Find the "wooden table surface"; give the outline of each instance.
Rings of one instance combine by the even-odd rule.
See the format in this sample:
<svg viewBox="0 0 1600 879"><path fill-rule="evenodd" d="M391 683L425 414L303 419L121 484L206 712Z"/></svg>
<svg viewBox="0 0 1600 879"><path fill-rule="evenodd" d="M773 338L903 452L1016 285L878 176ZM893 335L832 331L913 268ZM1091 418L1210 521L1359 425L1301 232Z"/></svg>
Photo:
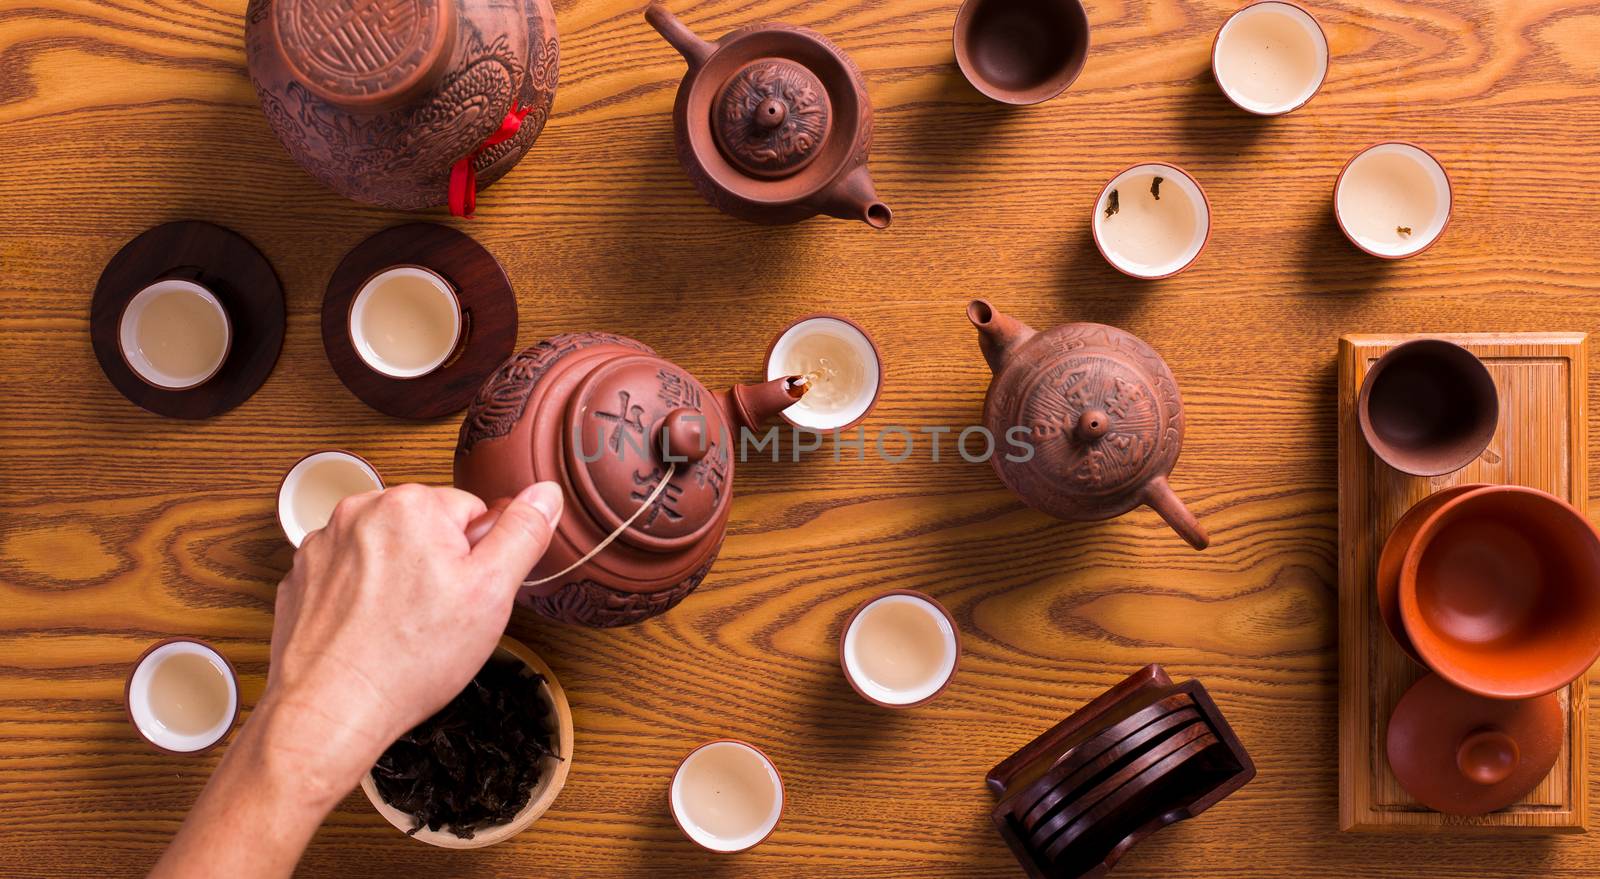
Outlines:
<svg viewBox="0 0 1600 879"><path fill-rule="evenodd" d="M675 1L674 8L707 37L771 17L831 35L862 66L878 115L871 169L896 221L888 232L825 218L781 229L744 225L705 206L676 165L669 112L683 62L645 23L636 0L561 1L561 82L553 119L528 159L485 195L468 230L502 260L519 293L523 345L560 331L606 329L643 339L714 387L756 377L770 334L798 313L837 309L871 328L887 356L887 386L868 428L977 424L988 375L962 307L975 294L1037 326L1084 319L1122 325L1157 346L1174 369L1188 402L1188 438L1172 482L1214 535L1208 552L1192 552L1147 510L1101 525L1060 524L1022 507L983 465L921 446L909 461L752 462L739 470L730 539L705 586L668 615L622 631L589 631L518 617L511 628L559 673L576 710L577 762L554 810L517 840L482 852L443 853L403 839L355 795L331 816L302 863L303 876L1021 876L988 821L987 768L1144 662L1205 681L1258 763L1257 779L1201 817L1157 834L1126 857L1116 876L1595 876L1600 838L1379 838L1336 831L1335 354L1341 332L1600 329L1600 11L1586 0L1317 0L1335 55L1327 89L1305 109L1279 120L1250 119L1224 101L1207 71L1211 39L1234 0L1090 0L1094 48L1077 86L1049 104L1015 111L983 101L958 75L949 46L954 0ZM152 640L178 633L212 638L241 669L246 709L263 690L274 587L292 558L273 521L273 494L282 471L308 449L341 445L367 455L391 481L448 481L457 420L418 424L378 416L346 392L326 364L317 327L322 286L348 247L406 216L344 202L295 167L267 129L243 69L242 0L4 0L0 15L0 871L33 876L137 876L158 856L217 759L157 756L135 740L119 705L126 665ZM88 298L103 263L142 228L179 217L215 220L248 235L276 265L290 300L289 336L275 374L245 406L205 423L162 420L133 407L106 382L89 349ZM967 646L958 680L935 704L889 714L853 697L835 664L839 623L859 600L894 586L929 590L957 615ZM1361 255L1335 229L1329 194L1342 163L1362 146L1390 137L1424 142L1451 169L1458 205L1443 243L1418 260L1388 265ZM1210 247L1187 275L1151 284L1120 277L1093 250L1086 221L1099 187L1121 167L1147 158L1179 162L1208 188L1216 220ZM790 801L779 831L755 852L715 859L684 841L665 811L669 770L692 744L726 734L760 743L785 773Z"/></svg>

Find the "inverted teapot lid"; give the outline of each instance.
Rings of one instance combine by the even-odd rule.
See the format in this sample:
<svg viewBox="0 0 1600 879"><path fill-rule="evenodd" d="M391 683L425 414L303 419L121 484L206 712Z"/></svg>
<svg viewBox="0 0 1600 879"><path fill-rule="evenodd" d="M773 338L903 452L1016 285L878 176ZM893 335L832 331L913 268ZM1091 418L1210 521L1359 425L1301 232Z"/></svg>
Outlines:
<svg viewBox="0 0 1600 879"><path fill-rule="evenodd" d="M410 0L382 3L318 0L278 0L273 6L273 24L280 52L289 69L312 93L331 103L355 109L375 110L402 103L432 81L448 61L457 28L455 0Z"/></svg>
<svg viewBox="0 0 1600 879"><path fill-rule="evenodd" d="M641 354L615 358L587 375L568 401L562 441L567 464L578 499L603 527L614 530L641 508L673 462L676 469L668 485L632 525L622 531L620 540L645 550L670 551L686 548L703 539L721 520L731 499L732 437L718 400L687 372L659 357Z"/></svg>
<svg viewBox="0 0 1600 879"><path fill-rule="evenodd" d="M817 157L832 128L832 107L826 86L812 70L791 59L768 57L749 62L727 79L712 104L712 128L723 155L742 172L759 177L781 177L796 173Z"/></svg>

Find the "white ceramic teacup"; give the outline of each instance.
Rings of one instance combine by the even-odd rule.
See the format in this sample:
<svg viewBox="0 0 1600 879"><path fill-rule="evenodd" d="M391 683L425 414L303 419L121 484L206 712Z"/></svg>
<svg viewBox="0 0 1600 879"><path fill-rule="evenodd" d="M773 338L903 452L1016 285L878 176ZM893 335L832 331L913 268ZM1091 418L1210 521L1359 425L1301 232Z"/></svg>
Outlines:
<svg viewBox="0 0 1600 879"><path fill-rule="evenodd" d="M819 314L803 317L782 330L774 340L767 355L766 366L768 380L791 375L805 375L813 381L801 399L780 414L793 426L818 431L843 430L853 427L866 417L876 402L882 386L882 365L879 351L864 329L854 322L837 315Z"/></svg>
<svg viewBox="0 0 1600 879"><path fill-rule="evenodd" d="M840 664L851 687L865 700L884 707L903 708L924 704L942 693L956 675L961 649L959 631L950 613L933 597L910 590L894 590L863 602L846 620L840 643Z"/></svg>
<svg viewBox="0 0 1600 879"><path fill-rule="evenodd" d="M277 515L280 526L290 543L298 548L309 533L325 526L338 502L346 496L384 489L383 479L369 462L357 455L341 450L324 450L307 455L290 468L280 484L277 499Z"/></svg>
<svg viewBox="0 0 1600 879"><path fill-rule="evenodd" d="M188 754L204 752L224 740L236 721L239 707L238 676L229 662L212 646L194 639L168 639L152 645L136 660L125 685L125 707L135 731L149 744L165 752ZM164 675L181 675L180 679L162 680ZM174 660L181 665L166 665Z"/></svg>
<svg viewBox="0 0 1600 879"><path fill-rule="evenodd" d="M1204 249L1211 231L1211 209L1204 191L1197 181L1182 169L1168 163L1153 162L1137 164L1123 171L1106 184L1096 201L1091 225L1095 246L1113 267L1135 278L1153 280L1174 276L1190 267Z"/></svg>
<svg viewBox="0 0 1600 879"><path fill-rule="evenodd" d="M670 792L670 807L674 820L691 841L713 852L728 853L746 850L765 840L776 827L784 808L784 791L781 777L772 761L760 749L741 741L724 739L706 743L694 749L680 763L673 776Z"/></svg>
<svg viewBox="0 0 1600 879"><path fill-rule="evenodd" d="M1265 116L1285 115L1307 104L1321 88L1329 71L1330 55L1328 39L1314 16L1296 4L1282 0L1263 0L1244 7L1229 17L1218 31L1212 53L1212 70L1221 91L1233 104L1250 113Z"/></svg>
<svg viewBox="0 0 1600 879"><path fill-rule="evenodd" d="M227 311L215 294L204 286L189 280L168 278L149 284L132 297L124 307L119 319L118 346L124 361L137 377L151 386L167 390L185 390L204 384L220 371L231 349L232 327Z"/></svg>
<svg viewBox="0 0 1600 879"><path fill-rule="evenodd" d="M353 300L348 319L348 334L358 355L369 368L390 378L409 379L429 375L447 362L459 346L463 324L459 297L450 283L436 272L417 265L396 265L380 271L364 282Z"/></svg>
<svg viewBox="0 0 1600 879"><path fill-rule="evenodd" d="M1352 158L1341 172L1335 185L1334 214L1342 232L1361 250L1379 258L1395 260L1418 255L1436 243L1446 230L1453 210L1453 193L1450 179L1443 166L1430 152L1415 144L1393 140L1369 147Z"/></svg>

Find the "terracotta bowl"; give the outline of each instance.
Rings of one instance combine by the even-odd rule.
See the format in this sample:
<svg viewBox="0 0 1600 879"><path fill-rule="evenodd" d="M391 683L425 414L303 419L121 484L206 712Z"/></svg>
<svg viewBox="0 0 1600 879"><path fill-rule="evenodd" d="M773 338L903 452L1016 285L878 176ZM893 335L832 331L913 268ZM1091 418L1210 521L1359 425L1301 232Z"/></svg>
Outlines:
<svg viewBox="0 0 1600 879"><path fill-rule="evenodd" d="M1515 486L1494 486L1466 492L1441 504L1420 526L1402 562L1399 593L1402 625L1424 663L1456 687L1491 698L1523 699L1551 693L1586 673L1600 653L1600 533L1573 507L1546 492Z"/></svg>
<svg viewBox="0 0 1600 879"><path fill-rule="evenodd" d="M1489 487L1483 484L1469 484L1447 487L1417 502L1403 515L1390 532L1379 557L1375 579L1377 604L1381 618L1399 646L1412 658L1418 662L1422 661L1405 630L1400 614L1399 601L1399 584L1404 558L1422 524L1445 502L1468 491Z"/></svg>
<svg viewBox="0 0 1600 879"><path fill-rule="evenodd" d="M549 809L563 787L572 763L574 736L572 714L562 687L549 666L526 646L508 636L503 636L490 661L520 662L531 672L543 675L545 683L540 687L541 695L551 706L556 723L556 750L560 758L547 757L545 770L531 794L528 804L508 824L479 828L471 839L462 839L444 827L435 832L425 826L412 834L413 838L438 847L454 849L480 848L501 842L525 830ZM370 771L362 780L361 788L375 809L392 825L403 832L409 832L413 822L412 816L391 806L381 799Z"/></svg>
<svg viewBox="0 0 1600 879"><path fill-rule="evenodd" d="M1459 345L1439 339L1420 339L1399 345L1382 356L1366 374L1358 396L1357 415L1364 438L1377 456L1396 470L1415 476L1441 476L1455 471L1474 461L1488 447L1498 426L1499 400L1494 380L1481 360Z"/></svg>
<svg viewBox="0 0 1600 879"><path fill-rule="evenodd" d="M979 92L996 101L1016 105L1037 104L1055 97L1071 86L1085 67L1089 46L1089 21L1081 0L965 0L958 10L954 27L954 51L960 71Z"/></svg>

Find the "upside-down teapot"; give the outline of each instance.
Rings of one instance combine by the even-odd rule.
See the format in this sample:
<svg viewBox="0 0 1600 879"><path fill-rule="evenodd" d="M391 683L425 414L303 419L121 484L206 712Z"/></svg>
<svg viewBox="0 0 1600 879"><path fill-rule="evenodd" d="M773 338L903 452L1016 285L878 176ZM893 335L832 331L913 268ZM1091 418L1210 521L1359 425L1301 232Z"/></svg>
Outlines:
<svg viewBox="0 0 1600 879"><path fill-rule="evenodd" d="M1097 323L1071 323L1040 333L980 300L968 304L968 317L980 333L979 345L994 374L984 405L984 422L993 437L1011 436L1008 431L1023 429L1033 450L1031 456L994 455L990 460L1003 483L1031 507L1068 521L1110 519L1143 504L1151 507L1194 548L1203 549L1210 543L1206 532L1168 484L1167 477L1179 457L1184 429L1184 413L1176 380L1158 353L1142 340L1122 330Z"/></svg>
<svg viewBox="0 0 1600 879"><path fill-rule="evenodd" d="M755 24L736 29L715 42L703 40L657 2L647 8L645 18L685 59L689 67L677 94L674 112L677 157L698 191L710 204L733 216L760 223L789 224L819 214L861 220L879 229L889 226L893 213L877 196L866 166L874 116L859 70L839 48L814 30L778 23Z"/></svg>
<svg viewBox="0 0 1600 879"><path fill-rule="evenodd" d="M517 601L544 615L563 621L603 627L633 624L670 609L698 586L710 570L726 534L741 427L751 429L794 403L805 390L802 378L790 377L715 393L643 344L623 336L592 332L554 336L515 355L487 379L464 417L454 461L454 484L494 505L539 480L561 485L567 501L547 553L525 580Z"/></svg>

